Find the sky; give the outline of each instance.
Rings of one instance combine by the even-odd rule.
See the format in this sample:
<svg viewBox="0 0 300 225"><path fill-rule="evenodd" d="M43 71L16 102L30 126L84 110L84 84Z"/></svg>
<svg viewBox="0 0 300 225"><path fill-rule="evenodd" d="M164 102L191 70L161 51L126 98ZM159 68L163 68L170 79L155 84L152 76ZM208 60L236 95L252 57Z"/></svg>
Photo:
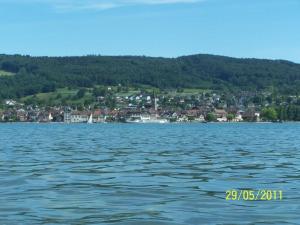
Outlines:
<svg viewBox="0 0 300 225"><path fill-rule="evenodd" d="M100 55L139 55L169 57L174 57L193 54L211 54L247 58L285 59L300 63L300 0L0 0L0 54L18 54L38 56L66 56L95 54Z"/></svg>

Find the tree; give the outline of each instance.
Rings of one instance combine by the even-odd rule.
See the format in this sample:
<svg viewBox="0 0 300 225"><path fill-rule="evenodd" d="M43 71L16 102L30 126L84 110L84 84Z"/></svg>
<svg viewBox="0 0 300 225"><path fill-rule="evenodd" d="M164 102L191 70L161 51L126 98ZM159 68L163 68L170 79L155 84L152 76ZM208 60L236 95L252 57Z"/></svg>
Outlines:
<svg viewBox="0 0 300 225"><path fill-rule="evenodd" d="M273 107L269 107L262 110L262 118L267 121L276 121L278 119L278 115L276 111Z"/></svg>
<svg viewBox="0 0 300 225"><path fill-rule="evenodd" d="M110 109L114 109L116 106L116 100L113 96L109 96L106 100L106 104Z"/></svg>
<svg viewBox="0 0 300 225"><path fill-rule="evenodd" d="M107 92L107 89L103 87L104 88L94 88L93 91L93 96L97 97L102 96L104 96L102 97L106 96Z"/></svg>
<svg viewBox="0 0 300 225"><path fill-rule="evenodd" d="M208 113L206 117L206 121L211 122L215 122L217 120L216 116L212 113Z"/></svg>
<svg viewBox="0 0 300 225"><path fill-rule="evenodd" d="M280 121L284 121L289 120L287 116L287 111L286 107L282 107L282 106L278 108L277 107L277 112L278 118Z"/></svg>
<svg viewBox="0 0 300 225"><path fill-rule="evenodd" d="M62 94L60 93L59 92L56 96L56 99L61 99L62 98Z"/></svg>
<svg viewBox="0 0 300 225"><path fill-rule="evenodd" d="M86 90L85 89L81 89L77 92L76 97L78 99L80 99L84 97L86 92Z"/></svg>
<svg viewBox="0 0 300 225"><path fill-rule="evenodd" d="M145 87L169 89L176 89L180 92L187 88L200 88L208 90L218 90L224 92L232 92L247 91L258 92L269 89L273 93L268 99L270 104L276 103L276 96L280 94L295 95L300 92L300 65L284 61L280 61L249 59L237 59L219 56L203 55L197 55L174 58L159 58L126 56L122 57L89 56L83 57L34 57L15 55L0 55L0 93L3 99L16 97L21 98L30 95L36 94L42 92L49 92L58 88L62 88L66 87L74 89L78 89L83 87L112 86L120 84L132 87ZM262 105L265 100L264 96L260 96L253 101ZM1 73L10 72L12 76L3 76ZM294 99L290 104L294 104Z"/></svg>
<svg viewBox="0 0 300 225"><path fill-rule="evenodd" d="M235 117L235 115L233 114L228 114L227 117L228 121L232 121Z"/></svg>

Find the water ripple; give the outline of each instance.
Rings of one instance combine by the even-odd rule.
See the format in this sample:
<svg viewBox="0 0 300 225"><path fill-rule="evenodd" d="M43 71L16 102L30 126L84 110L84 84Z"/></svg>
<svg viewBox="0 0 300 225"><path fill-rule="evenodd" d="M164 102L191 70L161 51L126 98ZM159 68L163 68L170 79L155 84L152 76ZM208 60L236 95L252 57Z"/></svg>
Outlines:
<svg viewBox="0 0 300 225"><path fill-rule="evenodd" d="M116 124L81 125L45 124L0 124L0 224L118 224L122 225L133 224L142 225L225 224L299 224L300 200L300 153L299 124L202 124L138 125ZM247 202L243 201L231 202L225 201L225 191L231 189L264 189L283 190L285 198L281 201L271 201Z"/></svg>

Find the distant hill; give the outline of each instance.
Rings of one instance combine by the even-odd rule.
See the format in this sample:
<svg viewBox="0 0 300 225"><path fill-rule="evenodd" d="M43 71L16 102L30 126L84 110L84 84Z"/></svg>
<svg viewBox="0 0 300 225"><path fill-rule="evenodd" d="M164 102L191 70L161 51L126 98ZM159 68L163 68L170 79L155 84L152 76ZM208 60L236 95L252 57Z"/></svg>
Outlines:
<svg viewBox="0 0 300 225"><path fill-rule="evenodd" d="M282 93L293 94L300 92L300 64L293 63L288 61L278 60L240 59L220 56L208 55L194 55L175 58L161 58L130 56L118 56L114 57L108 56L59 57L35 57L16 55L0 55L0 98L16 98L43 92L49 92L53 91L57 88L70 87L92 87L95 85L114 85L121 84L126 86L141 85L148 85L161 88L199 88L226 91L237 91L244 90L255 91L268 90L272 89Z"/></svg>

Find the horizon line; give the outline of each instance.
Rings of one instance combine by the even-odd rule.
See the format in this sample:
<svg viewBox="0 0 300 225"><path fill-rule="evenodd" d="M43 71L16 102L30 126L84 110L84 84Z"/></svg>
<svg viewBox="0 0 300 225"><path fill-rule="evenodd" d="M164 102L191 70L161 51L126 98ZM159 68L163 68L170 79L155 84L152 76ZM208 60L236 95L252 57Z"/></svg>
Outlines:
<svg viewBox="0 0 300 225"><path fill-rule="evenodd" d="M24 57L41 58L62 58L83 57L87 57L91 56L100 57L139 57L154 58L175 59L185 57L201 55L214 56L219 57L223 57L237 59L242 59L240 60L247 59L263 60L274 61L285 61L297 64L300 64L300 62L295 62L297 61L287 59L279 58L270 58L250 57L245 57L231 56L219 54L203 53L185 54L177 56L171 57L173 56L160 56L140 55L136 55L132 54L132 55L128 54L112 55L92 54L72 55L36 55L17 53L14 54L0 53L0 56L20 56Z"/></svg>

